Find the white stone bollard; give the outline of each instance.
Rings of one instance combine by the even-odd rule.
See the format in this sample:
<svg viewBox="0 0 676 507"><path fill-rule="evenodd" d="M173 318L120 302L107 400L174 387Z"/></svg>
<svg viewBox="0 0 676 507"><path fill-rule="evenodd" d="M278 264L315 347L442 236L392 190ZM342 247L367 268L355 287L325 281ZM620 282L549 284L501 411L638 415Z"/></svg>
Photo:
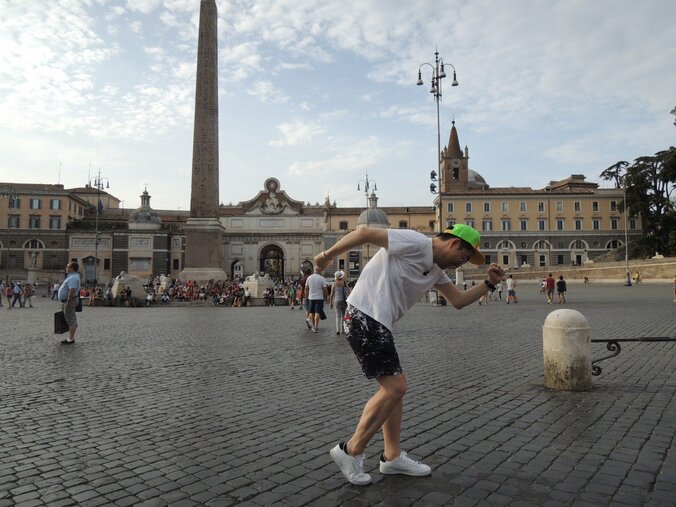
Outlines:
<svg viewBox="0 0 676 507"><path fill-rule="evenodd" d="M584 315L577 311L568 309L552 311L546 318L543 328L544 382L546 388L561 390L580 391L591 390L592 383L591 349L590 340L590 328Z"/></svg>

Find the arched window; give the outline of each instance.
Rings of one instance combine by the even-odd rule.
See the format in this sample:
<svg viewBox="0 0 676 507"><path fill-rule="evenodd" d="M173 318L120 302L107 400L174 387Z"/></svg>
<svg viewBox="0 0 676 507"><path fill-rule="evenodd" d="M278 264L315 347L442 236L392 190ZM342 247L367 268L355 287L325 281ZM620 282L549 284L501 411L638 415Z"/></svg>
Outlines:
<svg viewBox="0 0 676 507"><path fill-rule="evenodd" d="M36 239L30 239L24 243L23 248L28 249L44 249L45 247L41 240Z"/></svg>

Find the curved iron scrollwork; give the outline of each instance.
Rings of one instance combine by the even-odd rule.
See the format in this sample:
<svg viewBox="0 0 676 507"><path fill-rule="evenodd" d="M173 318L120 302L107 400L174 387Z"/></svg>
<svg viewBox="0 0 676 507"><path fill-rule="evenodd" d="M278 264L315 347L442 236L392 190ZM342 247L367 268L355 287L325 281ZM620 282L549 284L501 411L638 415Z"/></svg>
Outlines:
<svg viewBox="0 0 676 507"><path fill-rule="evenodd" d="M607 342L606 349L614 353L611 354L592 361L592 375L597 376L601 374L602 370L596 363L615 357L621 352L621 347L618 341L611 340Z"/></svg>

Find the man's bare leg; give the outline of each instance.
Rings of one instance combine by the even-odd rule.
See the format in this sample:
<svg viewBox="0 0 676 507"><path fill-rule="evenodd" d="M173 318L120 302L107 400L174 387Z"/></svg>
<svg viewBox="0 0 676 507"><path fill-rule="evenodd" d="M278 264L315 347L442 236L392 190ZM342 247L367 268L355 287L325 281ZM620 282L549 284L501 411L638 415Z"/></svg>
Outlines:
<svg viewBox="0 0 676 507"><path fill-rule="evenodd" d="M346 445L348 454L355 456L363 453L368 443L375 434L394 413L387 430L390 442L385 445L390 453L394 452L392 440L397 439L400 433L401 415L403 408L402 400L406 390L406 379L404 375L395 375L393 376L383 376L376 379L380 385L379 390L366 404L356 430ZM398 441L395 446L398 447Z"/></svg>

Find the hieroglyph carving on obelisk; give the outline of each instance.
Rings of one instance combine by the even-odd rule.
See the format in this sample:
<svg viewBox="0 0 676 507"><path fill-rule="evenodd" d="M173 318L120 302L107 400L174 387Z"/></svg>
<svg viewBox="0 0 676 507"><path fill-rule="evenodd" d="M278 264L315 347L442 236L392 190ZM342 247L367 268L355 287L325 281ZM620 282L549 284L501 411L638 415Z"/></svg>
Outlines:
<svg viewBox="0 0 676 507"><path fill-rule="evenodd" d="M201 0L200 11L195 106L190 216L184 228L186 234L185 265L179 276L183 281L192 280L205 281L210 279L221 280L227 278L223 269L223 228L219 220L219 171L218 116L217 12L215 0Z"/></svg>

